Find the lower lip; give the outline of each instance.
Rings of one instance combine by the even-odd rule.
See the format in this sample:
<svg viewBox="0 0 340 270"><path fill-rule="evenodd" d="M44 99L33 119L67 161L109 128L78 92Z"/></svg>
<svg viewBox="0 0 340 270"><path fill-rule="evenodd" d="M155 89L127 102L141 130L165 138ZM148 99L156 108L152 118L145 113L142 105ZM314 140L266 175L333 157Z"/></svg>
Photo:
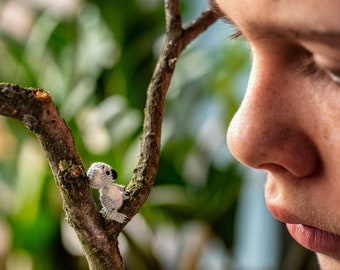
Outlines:
<svg viewBox="0 0 340 270"><path fill-rule="evenodd" d="M313 227L300 224L287 224L287 228L292 237L303 246L315 252L330 255L330 256L335 255L339 256L340 248L340 236Z"/></svg>

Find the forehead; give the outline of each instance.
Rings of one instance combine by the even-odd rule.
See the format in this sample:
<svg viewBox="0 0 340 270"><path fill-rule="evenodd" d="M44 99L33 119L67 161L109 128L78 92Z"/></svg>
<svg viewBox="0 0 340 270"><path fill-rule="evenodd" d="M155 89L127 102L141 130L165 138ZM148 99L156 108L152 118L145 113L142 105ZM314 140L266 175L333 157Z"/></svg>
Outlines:
<svg viewBox="0 0 340 270"><path fill-rule="evenodd" d="M247 27L256 22L257 25L265 24L280 25L287 27L302 28L312 29L318 31L339 31L340 27L340 18L339 14L340 10L340 0L256 0L217 0L215 1L221 10L242 30L247 29Z"/></svg>

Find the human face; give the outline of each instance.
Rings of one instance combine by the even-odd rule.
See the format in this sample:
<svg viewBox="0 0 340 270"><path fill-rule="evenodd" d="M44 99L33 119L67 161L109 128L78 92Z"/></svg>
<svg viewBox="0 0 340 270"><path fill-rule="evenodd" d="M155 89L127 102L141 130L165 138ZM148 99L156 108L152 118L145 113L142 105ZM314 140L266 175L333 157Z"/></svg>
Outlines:
<svg viewBox="0 0 340 270"><path fill-rule="evenodd" d="M236 26L250 45L253 59L251 74L246 94L240 107L229 126L227 134L228 146L235 157L247 166L269 171L265 190L265 197L268 208L276 218L287 224L288 231L300 244L317 253L320 264L324 269L333 269L340 266L340 50L340 0L307 0L303 1L289 0L216 0L216 5Z"/></svg>

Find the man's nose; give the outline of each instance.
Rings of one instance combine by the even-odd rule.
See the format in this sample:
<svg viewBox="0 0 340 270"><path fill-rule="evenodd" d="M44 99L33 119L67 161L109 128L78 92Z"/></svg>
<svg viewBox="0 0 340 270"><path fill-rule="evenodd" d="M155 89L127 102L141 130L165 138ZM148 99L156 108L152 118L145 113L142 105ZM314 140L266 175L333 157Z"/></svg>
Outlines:
<svg viewBox="0 0 340 270"><path fill-rule="evenodd" d="M227 143L233 155L240 161L246 165L252 167L267 170L271 172L286 170L296 177L304 177L310 174L315 170L318 159L317 150L312 140L306 131L302 111L304 101L298 94L294 95L300 89L291 89L297 87L296 83L292 83L280 73L280 76L273 75L273 71L267 68L259 71L253 69L250 82L244 99L238 111L231 122L228 129L227 136Z"/></svg>

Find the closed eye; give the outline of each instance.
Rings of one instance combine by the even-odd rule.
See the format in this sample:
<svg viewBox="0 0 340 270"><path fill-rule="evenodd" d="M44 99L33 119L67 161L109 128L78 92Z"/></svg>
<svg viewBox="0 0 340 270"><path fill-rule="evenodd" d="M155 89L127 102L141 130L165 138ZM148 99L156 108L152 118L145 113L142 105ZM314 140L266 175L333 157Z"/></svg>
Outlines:
<svg viewBox="0 0 340 270"><path fill-rule="evenodd" d="M335 83L340 84L340 70L337 70L325 69L325 71L327 74Z"/></svg>
<svg viewBox="0 0 340 270"><path fill-rule="evenodd" d="M310 59L305 61L302 65L302 74L306 76L313 76L314 79L328 78L329 79L333 82L339 85L340 85L340 69L338 70L333 70L322 67L321 67L314 61L312 57L310 57Z"/></svg>

